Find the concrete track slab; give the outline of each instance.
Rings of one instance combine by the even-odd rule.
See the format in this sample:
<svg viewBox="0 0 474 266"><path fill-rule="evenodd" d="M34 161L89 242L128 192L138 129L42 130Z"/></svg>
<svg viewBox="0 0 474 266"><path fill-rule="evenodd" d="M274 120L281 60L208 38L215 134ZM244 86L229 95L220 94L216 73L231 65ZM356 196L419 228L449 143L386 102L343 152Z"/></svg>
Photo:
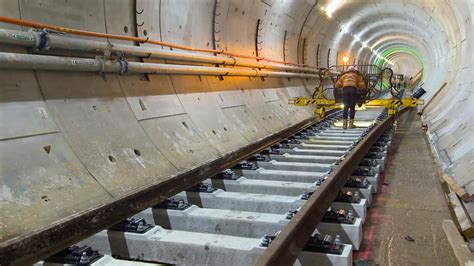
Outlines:
<svg viewBox="0 0 474 266"><path fill-rule="evenodd" d="M263 253L266 248L260 245L262 239L254 238L248 238L231 236L171 230L166 230L159 226L155 226L145 233L141 234L104 230L89 238L81 242L81 245L87 245L103 253L121 257L125 257L144 261L155 262L160 262L181 265L252 265L259 255ZM352 265L352 245L344 245L343 251L341 255L337 255L313 252L307 252L303 251L300 255L301 265L314 265L315 262L319 265Z"/></svg>
<svg viewBox="0 0 474 266"><path fill-rule="evenodd" d="M275 195L292 196L299 196L307 192L314 191L320 187L315 183L309 183L285 181L264 180L254 179L249 179L242 177L236 180L209 179L204 182L208 183L212 183L213 187L216 188L222 189L228 192L236 192L251 193ZM345 187L341 190L344 192L350 191L353 193L357 192L361 198L366 198L369 206L371 205L372 199L372 185L369 185L368 188L357 188Z"/></svg>
<svg viewBox="0 0 474 266"><path fill-rule="evenodd" d="M337 161L340 158L337 156L324 156L302 155L294 155L286 153L280 155L278 154L271 154L269 155L270 159L275 160L282 162L305 162L318 163L331 164Z"/></svg>
<svg viewBox="0 0 474 266"><path fill-rule="evenodd" d="M311 163L301 162L281 162L273 160L268 162L258 161L256 163L258 167L260 167L271 170L295 171L321 172L326 172L330 169L332 165L330 164Z"/></svg>
<svg viewBox="0 0 474 266"><path fill-rule="evenodd" d="M285 214L277 214L224 210L200 208L197 206L193 205L184 210L179 210L156 208L150 208L143 211L136 215L137 218L144 218L147 222L161 226L167 229L187 231L204 233L228 235L241 237L260 238L266 235L272 235L283 228L290 221ZM322 222L319 224L315 233L335 235L340 235L343 243L351 244L356 251L359 247L361 242L362 230L362 222L360 218L355 218L354 224L345 224Z"/></svg>
<svg viewBox="0 0 474 266"><path fill-rule="evenodd" d="M219 189L211 193L205 193L191 192L187 191L176 194L173 198L182 199L191 204L197 205L202 208L221 209L269 213L282 214L295 210L302 206L306 201L298 197L275 195L270 195L249 193L227 192ZM368 204L366 199L360 199L362 200L358 203L333 202L331 205L332 208L337 209L353 210L355 216L365 220L366 215L366 211Z"/></svg>
<svg viewBox="0 0 474 266"><path fill-rule="evenodd" d="M292 148L286 148L280 149L279 148L280 152L285 153L297 155L305 155L324 156L337 156L339 157L345 154L345 151L339 150L320 150L304 148L294 147Z"/></svg>
<svg viewBox="0 0 474 266"><path fill-rule="evenodd" d="M270 170L262 168L255 170L235 170L236 173L240 175L250 179L273 180L286 181L290 180L293 182L298 182L311 183L316 182L317 179L321 179L328 175L327 173L315 172L293 171Z"/></svg>

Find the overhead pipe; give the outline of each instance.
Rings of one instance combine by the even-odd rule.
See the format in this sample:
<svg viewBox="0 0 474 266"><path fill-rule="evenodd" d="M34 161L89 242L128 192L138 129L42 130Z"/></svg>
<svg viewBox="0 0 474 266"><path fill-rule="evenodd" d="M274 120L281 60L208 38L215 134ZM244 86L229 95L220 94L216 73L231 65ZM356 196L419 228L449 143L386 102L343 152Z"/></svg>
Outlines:
<svg viewBox="0 0 474 266"><path fill-rule="evenodd" d="M179 75L197 75L222 76L268 77L291 78L304 78L309 79L318 78L318 75L310 74L285 72L263 71L255 69L227 68L219 67L197 66L152 63L130 62L123 60L109 60L101 58L92 59L42 55L11 53L0 52L0 69L33 70L62 71L90 72L128 74L156 74Z"/></svg>
<svg viewBox="0 0 474 266"><path fill-rule="evenodd" d="M4 29L0 29L0 44L16 45L41 50L56 50L89 53L104 53L108 52L116 54L123 54L128 56L175 60L182 61L229 66L236 66L296 72L301 72L317 74L319 70L310 68L298 67L264 63L242 58L218 56L162 50L162 49L119 44L113 44L105 42L68 37L44 31L19 31Z"/></svg>
<svg viewBox="0 0 474 266"><path fill-rule="evenodd" d="M257 60L264 60L273 63L302 67L307 67L306 65L296 64L286 62L277 60L269 59L262 57L249 56L235 53L228 52L223 50L208 49L196 48L188 46L174 44L166 42L145 38L130 36L105 33L101 33L68 28L58 26L49 24L41 23L35 21L13 18L12 17L0 16L0 22L34 28L39 29L49 29L55 31L84 36L130 41L142 43L147 43L159 45L183 50L199 52L205 52L215 54L219 54L242 58ZM317 69L314 66L310 68Z"/></svg>

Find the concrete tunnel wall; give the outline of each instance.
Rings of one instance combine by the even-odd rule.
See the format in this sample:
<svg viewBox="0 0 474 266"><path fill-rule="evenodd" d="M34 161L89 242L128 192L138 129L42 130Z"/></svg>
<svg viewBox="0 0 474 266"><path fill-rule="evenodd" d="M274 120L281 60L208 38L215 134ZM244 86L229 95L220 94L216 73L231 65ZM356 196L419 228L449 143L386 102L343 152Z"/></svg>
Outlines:
<svg viewBox="0 0 474 266"><path fill-rule="evenodd" d="M293 107L286 103L290 97L311 95L316 82L296 79L252 78L190 76L126 75L106 75L105 79L96 74L35 71L1 71L1 187L0 241L37 229L82 210L144 188L242 147L312 116L312 108ZM345 52L360 55L354 60L364 63L373 63L377 58L350 35L340 29L350 21L352 33L364 30L363 38L374 44L381 40L373 50L386 49L401 43L419 51L426 61L425 77L429 100L445 81L449 85L435 97L425 112L438 150L446 152L450 160L444 160L458 182L472 192L472 177L468 175L473 166L472 73L472 23L473 1L363 1L349 1L338 9L330 20L321 11L330 1L216 0L164 0L160 1L108 0L59 1L55 0L5 0L0 2L0 15L32 20L85 30L143 37L202 48L216 48L238 53L323 67L339 62ZM392 59L400 72L415 73L400 63L407 62L406 66L419 66L419 62L410 54L398 53ZM0 51L29 52L15 47L1 46ZM20 27L0 23L1 28L28 30ZM370 28L381 19L387 22ZM395 30L397 38L387 38Z"/></svg>
<svg viewBox="0 0 474 266"><path fill-rule="evenodd" d="M311 19L305 24L304 32L314 46L319 43L324 42L324 50L339 51L339 57L331 57L331 64L342 63L342 56L356 54L357 62L373 63L377 61L376 54L381 54L391 49L397 51L385 58L394 63L393 68L396 72L414 75L424 63L424 87L428 92L424 99L428 103L424 113L429 126L430 139L446 171L470 194L474 193L474 179L471 174L474 169L474 120L472 116L474 105L474 98L472 94L474 53L473 38L474 29L472 19L474 12L474 1L413 0L409 1L343 1L329 21L320 15L322 9L333 1L320 1L312 11ZM467 204L470 214L474 216L474 206ZM419 58L407 52L408 49L416 52ZM315 48L308 47L310 56ZM447 86L441 86L446 82Z"/></svg>

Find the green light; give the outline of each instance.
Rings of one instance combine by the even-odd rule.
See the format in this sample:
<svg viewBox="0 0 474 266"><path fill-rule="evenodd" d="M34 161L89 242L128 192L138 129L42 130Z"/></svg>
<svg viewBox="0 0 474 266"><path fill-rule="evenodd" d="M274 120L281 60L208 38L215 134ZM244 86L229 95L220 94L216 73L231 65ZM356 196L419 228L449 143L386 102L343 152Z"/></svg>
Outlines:
<svg viewBox="0 0 474 266"><path fill-rule="evenodd" d="M396 46L398 47L393 47L384 51L381 55L381 57L376 59L375 65L379 66L381 68L385 60L392 55L398 53L406 53L414 56L421 65L422 66L423 78L423 82L424 80L425 74L424 76L425 63L422 56L418 53L418 51L410 47L406 46Z"/></svg>
<svg viewBox="0 0 474 266"><path fill-rule="evenodd" d="M418 60L422 67L422 71L424 72L424 62L422 58L423 58L418 52L418 51L412 48L405 46L397 46L386 50L378 57L376 59L375 65L377 65L380 69L384 63L389 61L388 58L392 55L398 53L406 53L412 55ZM382 83L382 90L387 90L390 86L389 81L384 80ZM423 74L423 80L424 78L425 74L424 76Z"/></svg>

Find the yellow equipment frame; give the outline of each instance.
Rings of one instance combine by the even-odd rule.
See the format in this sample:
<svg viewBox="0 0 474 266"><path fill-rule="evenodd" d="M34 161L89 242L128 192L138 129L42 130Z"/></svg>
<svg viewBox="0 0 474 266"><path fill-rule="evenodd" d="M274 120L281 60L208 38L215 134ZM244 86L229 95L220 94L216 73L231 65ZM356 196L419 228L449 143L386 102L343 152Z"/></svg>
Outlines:
<svg viewBox="0 0 474 266"><path fill-rule="evenodd" d="M321 118L325 117L325 113L326 109L339 109L343 108L343 104L337 102L333 99L328 99L324 97L324 80L331 78L332 72L328 69L324 69L320 74L321 81L318 87L317 87L315 95L313 95L314 98L297 97L289 99L289 104L297 106L316 106L315 114L319 115ZM394 115L398 110L401 106L411 108L420 105L424 104L424 101L413 97L408 97L400 99L393 97L388 99L381 99L365 100L363 105L358 108L363 110L367 108L386 108L389 115Z"/></svg>
<svg viewBox="0 0 474 266"><path fill-rule="evenodd" d="M409 97L401 99L394 98L388 99L377 99L366 101L361 107L362 109L369 108L378 108L382 107L387 108L389 115L394 115L401 106L408 107L415 107L424 103L424 101L417 99L413 97ZM342 108L343 105L331 99L323 99L319 94L317 99L300 97L290 98L288 103L297 106L308 106L315 105L316 107L315 113L321 117L325 117L325 109L335 109Z"/></svg>

